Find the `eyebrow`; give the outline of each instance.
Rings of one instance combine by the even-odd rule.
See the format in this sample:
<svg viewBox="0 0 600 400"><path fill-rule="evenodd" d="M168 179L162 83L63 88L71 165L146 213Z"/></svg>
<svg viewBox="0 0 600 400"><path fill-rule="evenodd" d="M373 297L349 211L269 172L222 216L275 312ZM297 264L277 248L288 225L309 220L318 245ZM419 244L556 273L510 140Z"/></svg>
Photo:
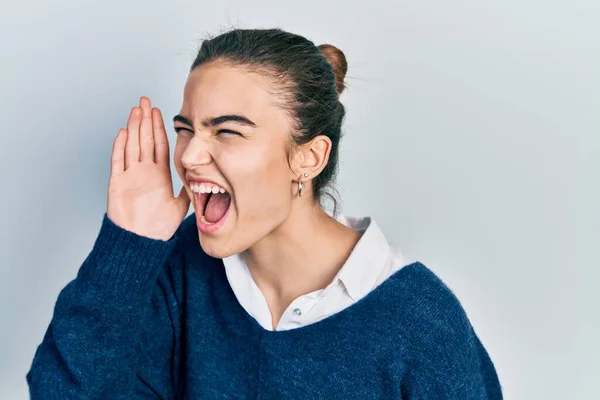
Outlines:
<svg viewBox="0 0 600 400"><path fill-rule="evenodd" d="M254 127L258 127L255 123L249 119L241 115L223 115L221 116L212 118L208 118L202 121L202 125L205 127L214 127L226 122L231 122L239 124ZM173 122L179 121L193 128L192 122L187 118L179 114L173 117Z"/></svg>

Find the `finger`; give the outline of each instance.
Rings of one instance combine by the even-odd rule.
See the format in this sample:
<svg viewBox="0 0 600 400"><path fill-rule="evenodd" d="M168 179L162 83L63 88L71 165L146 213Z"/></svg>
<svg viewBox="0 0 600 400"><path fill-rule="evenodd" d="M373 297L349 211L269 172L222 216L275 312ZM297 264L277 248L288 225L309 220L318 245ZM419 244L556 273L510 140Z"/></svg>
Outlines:
<svg viewBox="0 0 600 400"><path fill-rule="evenodd" d="M153 108L152 112L153 130L154 134L155 158L155 162L159 164L169 164L169 147L167 135L164 124L164 121L161 112L158 108Z"/></svg>
<svg viewBox="0 0 600 400"><path fill-rule="evenodd" d="M143 95L140 100L142 111L142 117L140 125L140 161L153 161L154 153L154 146L153 123L151 108L151 103L149 98Z"/></svg>
<svg viewBox="0 0 600 400"><path fill-rule="evenodd" d="M178 196L176 199L176 202L179 208L182 218L186 216L191 202L187 191L184 185L182 187Z"/></svg>
<svg viewBox="0 0 600 400"><path fill-rule="evenodd" d="M139 132L140 120L142 112L139 106L137 106L132 108L127 124L127 138L125 150L125 169L129 168L133 163L139 162L139 156L140 152L139 145Z"/></svg>
<svg viewBox="0 0 600 400"><path fill-rule="evenodd" d="M125 171L125 153L124 153L127 137L127 129L121 128L118 133L113 143L113 147L112 151L111 160L110 176L116 176Z"/></svg>

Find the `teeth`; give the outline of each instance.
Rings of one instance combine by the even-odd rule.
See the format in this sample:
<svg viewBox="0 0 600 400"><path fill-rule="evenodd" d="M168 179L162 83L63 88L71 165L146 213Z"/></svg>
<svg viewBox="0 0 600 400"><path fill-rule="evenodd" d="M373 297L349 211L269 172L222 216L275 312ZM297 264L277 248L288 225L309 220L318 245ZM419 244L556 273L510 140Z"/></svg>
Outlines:
<svg viewBox="0 0 600 400"><path fill-rule="evenodd" d="M201 217L201 221L205 224L209 225L213 225L215 223L211 223L206 220L203 214Z"/></svg>
<svg viewBox="0 0 600 400"><path fill-rule="evenodd" d="M217 194L218 193L226 193L226 190L218 185L205 183L202 184L190 183L190 187L193 192L202 194L207 193Z"/></svg>

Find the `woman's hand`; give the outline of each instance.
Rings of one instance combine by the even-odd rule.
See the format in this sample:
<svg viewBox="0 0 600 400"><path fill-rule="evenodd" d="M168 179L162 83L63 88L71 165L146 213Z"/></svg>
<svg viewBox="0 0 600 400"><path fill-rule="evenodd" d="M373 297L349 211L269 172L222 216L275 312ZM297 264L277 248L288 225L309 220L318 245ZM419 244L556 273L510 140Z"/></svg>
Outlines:
<svg viewBox="0 0 600 400"><path fill-rule="evenodd" d="M126 129L120 129L113 146L108 194L107 216L118 226L142 236L166 241L172 237L188 212L190 200L184 186L181 190L178 197L174 197L169 159L169 146L162 116L158 108L152 109L149 97L141 96L139 106L133 107L128 120Z"/></svg>

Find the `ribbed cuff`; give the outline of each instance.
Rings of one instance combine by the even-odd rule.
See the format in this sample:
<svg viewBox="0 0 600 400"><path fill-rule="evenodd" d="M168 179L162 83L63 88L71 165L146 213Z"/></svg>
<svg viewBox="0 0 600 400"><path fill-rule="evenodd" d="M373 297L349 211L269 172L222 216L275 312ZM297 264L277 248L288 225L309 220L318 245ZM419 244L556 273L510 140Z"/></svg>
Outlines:
<svg viewBox="0 0 600 400"><path fill-rule="evenodd" d="M92 250L79 271L98 292L104 301L111 302L117 305L126 304L134 304L140 299L150 295L152 288L156 282L160 270L167 261L176 244L176 236L166 241L148 238L122 228L109 219L105 212L99 233Z"/></svg>

